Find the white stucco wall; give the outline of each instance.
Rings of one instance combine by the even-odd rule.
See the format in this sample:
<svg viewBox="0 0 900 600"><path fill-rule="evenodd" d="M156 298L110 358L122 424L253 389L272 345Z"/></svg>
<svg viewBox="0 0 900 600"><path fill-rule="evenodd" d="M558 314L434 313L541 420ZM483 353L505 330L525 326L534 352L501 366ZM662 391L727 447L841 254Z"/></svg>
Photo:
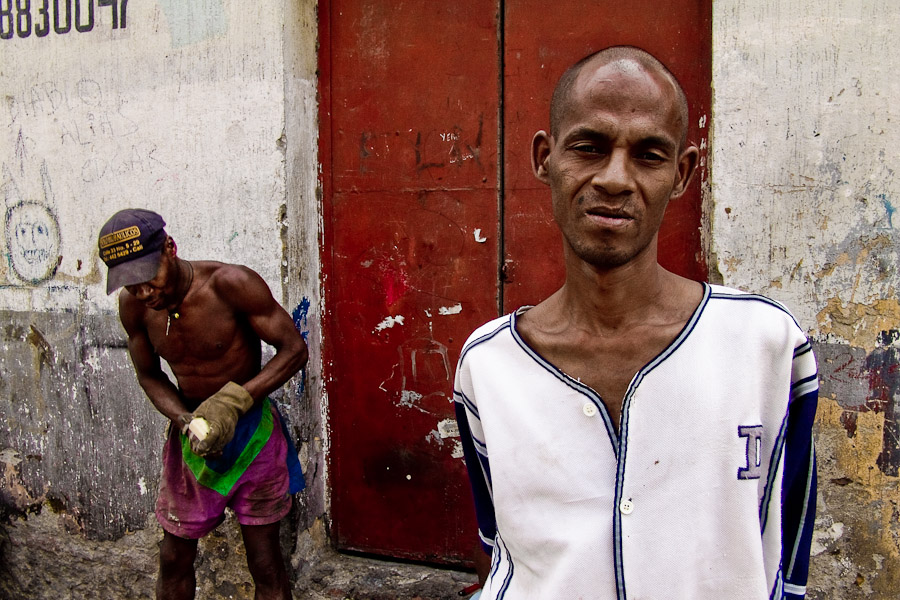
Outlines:
<svg viewBox="0 0 900 600"><path fill-rule="evenodd" d="M891 0L714 0L714 18L711 192L708 208L711 273L728 285L762 293L786 303L813 340L819 366L820 398L816 429L819 472L818 514L808 598L896 598L900 579L898 464L900 460L900 319L898 258L900 215L896 215L900 186L893 174L900 165L900 111L895 100L900 96L900 47L895 42L900 26L900 4Z"/></svg>
<svg viewBox="0 0 900 600"><path fill-rule="evenodd" d="M185 259L211 258L248 265L262 275L311 343L311 367L296 389L302 455L311 491L303 499L306 520L320 516L327 486L324 477L324 402L320 368L319 219L317 191L315 0L252 3L233 0L130 0L123 23L120 0L115 0L118 28L113 29L112 7L97 7L92 30L56 33L51 19L47 34L39 37L41 0L32 0L31 20L0 12L0 210L0 313L17 321L0 328L3 392L20 378L28 394L71 389L50 407L74 411L83 377L94 400L113 378L134 384L123 349L107 352L105 344L121 334L115 322L115 297L104 294L105 269L96 254L96 235L101 224L120 207L143 206L163 213ZM820 494L810 598L894 598L900 586L900 501L896 434L900 412L898 266L898 129L899 3L889 0L714 0L712 98L708 211L709 270L724 283L785 301L815 341L823 387L818 420ZM48 491L65 492L75 506L79 490L59 489L50 455L29 446L31 438L55 435L46 445L58 453L77 436L100 439L104 428L84 433L105 406L84 407L84 420L58 427L58 416L34 399L34 411L15 403L12 393L2 409L30 433L10 452L0 447L10 485L29 504ZM70 348L73 335L100 369L76 364L83 356ZM65 518L87 527L88 498L80 515L70 506ZM70 380L51 381L63 357ZM94 460L111 453L100 443L91 446ZM60 460L58 470L79 471L82 466ZM156 456L147 456L147 470L156 472ZM138 494L117 489L112 496ZM158 441L151 432L145 447Z"/></svg>
<svg viewBox="0 0 900 600"><path fill-rule="evenodd" d="M875 324L865 318L849 328L836 328L829 315L819 313L829 305L871 305L880 300L896 300L898 280L896 248L900 219L895 213L900 189L893 172L900 164L900 109L896 103L900 90L896 72L900 54L895 38L900 22L900 4L889 0L764 1L718 0L714 3L714 126L712 194L714 199L712 238L717 267L727 284L765 293L785 301L813 333L834 333L844 340L871 349L876 341L866 327Z"/></svg>
<svg viewBox="0 0 900 600"><path fill-rule="evenodd" d="M14 221L29 229L28 234L0 229L0 245L7 260L0 262L0 309L29 310L83 309L89 311L114 311L114 299L104 294L105 269L96 254L96 237L99 227L116 210L134 205L160 211L184 258L208 258L243 263L258 271L280 299L283 247L279 214L285 198L283 7L281 2L251 3L223 0L188 2L162 0L127 3L125 28L112 29L112 8L97 7L92 31L58 34L53 30L39 38L32 28L42 24L35 1L31 35L1 41L0 87L6 100L0 106L4 126L0 130L0 194ZM47 228L42 234L32 224ZM18 209L18 203L35 203Z"/></svg>
<svg viewBox="0 0 900 600"><path fill-rule="evenodd" d="M152 512L159 467L160 432L165 424L137 387L116 313L116 295L105 294L106 270L95 247L99 228L116 211L130 206L161 212L183 258L242 263L260 273L310 344L310 366L287 385L279 400L297 440L309 487L291 521L303 532L324 512L319 257L320 214L317 196L316 2L311 0L247 3L234 0L113 0L112 6L98 7L98 0L68 0L69 5L82 7L81 31L62 14L55 28L53 6L66 7L67 1L0 2L0 219L0 423L0 505L19 517L17 535L35 534L24 516L51 507L57 525L75 536L50 536L77 546L89 540L110 540L109 572L154 562L155 541L136 546L126 531L156 530ZM244 560L236 555L220 564L205 563L201 595L212 596L213 570L229 581L249 581ZM132 588L153 589L124 577L105 591L111 597L132 597ZM20 589L55 597L66 594L26 576ZM16 555L29 570L29 552ZM61 573L58 586L70 586ZM87 7L95 7L91 25ZM152 569L139 577L153 579ZM47 6L48 28L41 11Z"/></svg>

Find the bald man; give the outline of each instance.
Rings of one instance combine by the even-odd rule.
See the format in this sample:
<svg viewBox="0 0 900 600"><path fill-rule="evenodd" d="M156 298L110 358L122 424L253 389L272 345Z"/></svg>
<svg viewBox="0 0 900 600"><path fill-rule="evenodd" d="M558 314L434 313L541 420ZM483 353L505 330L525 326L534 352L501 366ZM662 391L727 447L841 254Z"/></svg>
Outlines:
<svg viewBox="0 0 900 600"><path fill-rule="evenodd" d="M818 398L816 364L807 337L784 306L764 297L686 279L664 269L657 261L657 238L667 204L682 197L698 162L699 149L687 142L688 107L681 85L659 60L635 47L612 47L581 60L563 75L553 95L549 131L535 133L531 153L534 176L550 188L554 219L562 234L565 284L547 300L482 325L468 340L459 359L454 387L457 415L475 500L482 543L491 560L481 599L644 599L675 600L803 598L805 590L815 504L815 462L811 431Z"/></svg>

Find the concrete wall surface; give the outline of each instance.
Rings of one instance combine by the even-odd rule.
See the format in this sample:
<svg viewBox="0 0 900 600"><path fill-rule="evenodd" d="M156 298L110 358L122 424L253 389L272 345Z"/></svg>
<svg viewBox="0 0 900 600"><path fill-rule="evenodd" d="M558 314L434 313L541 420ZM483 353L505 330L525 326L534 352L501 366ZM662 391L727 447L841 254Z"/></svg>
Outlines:
<svg viewBox="0 0 900 600"><path fill-rule="evenodd" d="M711 172L712 192L709 206L711 266L725 284L765 294L784 302L811 335L818 360L821 388L817 424L819 483L817 530L813 551L809 598L896 598L900 589L900 493L898 489L900 458L900 317L898 259L900 216L895 214L900 188L893 174L900 164L900 112L895 101L900 91L896 71L900 61L900 50L894 42L900 22L900 5L890 0L715 0L714 5L714 100Z"/></svg>
<svg viewBox="0 0 900 600"><path fill-rule="evenodd" d="M107 297L95 240L100 225L117 209L140 205L163 213L185 259L209 258L246 264L263 276L310 343L311 363L278 397L296 435L308 484L282 534L299 598L449 598L470 579L457 573L333 556L327 552L325 467L327 406L321 374L316 115L316 1L252 3L223 0L72 1L71 20L64 9L68 2L0 2L0 196L4 203L0 248L0 381L0 460L0 598L150 598L160 531L152 515L159 463L163 422L134 381L113 297ZM809 598L894 599L900 586L900 423L900 317L895 168L898 163L898 81L893 75L900 61L893 33L900 29L900 5L890 0L718 0L714 1L713 102L706 238L712 280L783 300L815 342L822 388L817 427L820 489ZM198 569L201 598L250 598L253 594L232 520L202 542Z"/></svg>
<svg viewBox="0 0 900 600"><path fill-rule="evenodd" d="M242 263L260 273L311 344L313 357L306 373L295 378L278 398L297 436L311 494L301 495L291 523L304 532L324 511L322 455L318 327L318 214L316 198L315 2L159 1L38 0L30 2L0 2L0 198L3 202L0 253L0 420L0 527L0 598L146 598L152 593L160 529L152 516L165 423L136 384L116 311L116 295L105 294L105 269L95 248L99 227L114 211L141 206L161 212L183 258ZM216 589L223 597L252 597L240 544L225 545L211 538L212 554L199 566L207 595ZM297 546L298 533L287 530L286 548Z"/></svg>

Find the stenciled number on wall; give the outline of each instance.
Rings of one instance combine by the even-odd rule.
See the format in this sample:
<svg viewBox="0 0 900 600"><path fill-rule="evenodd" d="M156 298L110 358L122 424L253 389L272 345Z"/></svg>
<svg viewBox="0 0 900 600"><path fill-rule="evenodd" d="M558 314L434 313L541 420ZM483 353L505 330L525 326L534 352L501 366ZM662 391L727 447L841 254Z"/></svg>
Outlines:
<svg viewBox="0 0 900 600"><path fill-rule="evenodd" d="M95 27L95 1L97 7L111 7L112 29L126 29L126 16L128 0L0 0L0 39L12 39L14 35L25 39L33 34L39 37L45 37L52 31L59 35L69 33L73 28L80 33L89 32Z"/></svg>

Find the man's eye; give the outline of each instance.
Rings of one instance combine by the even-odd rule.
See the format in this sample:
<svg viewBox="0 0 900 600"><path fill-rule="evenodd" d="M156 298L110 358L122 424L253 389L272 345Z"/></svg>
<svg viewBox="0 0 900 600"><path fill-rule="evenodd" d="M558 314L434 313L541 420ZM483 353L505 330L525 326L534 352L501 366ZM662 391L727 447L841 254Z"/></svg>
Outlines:
<svg viewBox="0 0 900 600"><path fill-rule="evenodd" d="M652 152L645 152L639 155L639 157L642 160L653 162L660 162L665 160L665 157L659 154Z"/></svg>
<svg viewBox="0 0 900 600"><path fill-rule="evenodd" d="M592 144L576 144L572 149L577 152L586 153L592 153L592 154L601 152L599 148Z"/></svg>

